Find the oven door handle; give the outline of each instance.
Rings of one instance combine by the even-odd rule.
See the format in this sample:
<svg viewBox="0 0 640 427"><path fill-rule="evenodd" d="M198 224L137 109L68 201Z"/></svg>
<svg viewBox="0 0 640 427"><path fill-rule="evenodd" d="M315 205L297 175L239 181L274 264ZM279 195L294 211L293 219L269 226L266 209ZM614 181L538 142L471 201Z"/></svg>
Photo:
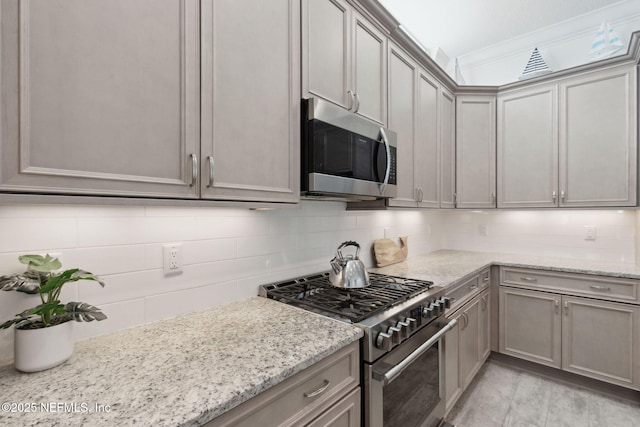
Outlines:
<svg viewBox="0 0 640 427"><path fill-rule="evenodd" d="M428 350L446 334L450 330L455 327L457 323L457 319L452 319L446 324L434 335L398 364L383 372L373 370L372 375L374 379L386 385L395 380L407 367Z"/></svg>

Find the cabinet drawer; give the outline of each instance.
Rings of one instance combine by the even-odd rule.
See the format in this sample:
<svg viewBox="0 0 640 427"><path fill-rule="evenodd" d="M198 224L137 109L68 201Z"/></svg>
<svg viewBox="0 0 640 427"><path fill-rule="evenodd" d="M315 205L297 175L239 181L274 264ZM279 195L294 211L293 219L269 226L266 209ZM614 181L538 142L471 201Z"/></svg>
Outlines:
<svg viewBox="0 0 640 427"><path fill-rule="evenodd" d="M577 274L550 272L536 270L502 267L501 272L501 284L533 289L558 291L563 293L596 297L609 300L632 302L639 302L638 293L638 281L631 279L623 279Z"/></svg>
<svg viewBox="0 0 640 427"><path fill-rule="evenodd" d="M490 270L487 269L469 279L449 288L445 292L445 296L453 299L451 306L446 312L452 312L461 306L475 295L479 291L490 285Z"/></svg>
<svg viewBox="0 0 640 427"><path fill-rule="evenodd" d="M353 343L347 347L244 403L210 422L205 426L241 426L252 427L258 425L286 426L303 424L310 421L338 401L350 391L359 385L359 352L358 343Z"/></svg>

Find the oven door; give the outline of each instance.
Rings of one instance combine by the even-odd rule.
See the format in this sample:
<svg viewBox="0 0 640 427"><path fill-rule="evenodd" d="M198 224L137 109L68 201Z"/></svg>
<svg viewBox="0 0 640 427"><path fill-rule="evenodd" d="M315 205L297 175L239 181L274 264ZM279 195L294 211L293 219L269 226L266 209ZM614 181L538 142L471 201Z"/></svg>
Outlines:
<svg viewBox="0 0 640 427"><path fill-rule="evenodd" d="M422 329L408 340L371 365L365 364L365 398L364 407L365 427L400 427L417 426L428 427L437 426L443 418L445 409L444 394L444 356L442 352L441 339L448 330L455 326L457 321L453 320L443 326L440 321L433 322Z"/></svg>

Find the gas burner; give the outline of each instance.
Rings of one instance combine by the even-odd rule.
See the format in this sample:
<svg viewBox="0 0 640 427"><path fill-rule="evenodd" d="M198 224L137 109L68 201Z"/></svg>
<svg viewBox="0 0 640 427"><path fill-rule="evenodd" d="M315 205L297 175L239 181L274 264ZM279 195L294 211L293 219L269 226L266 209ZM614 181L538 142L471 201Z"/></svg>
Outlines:
<svg viewBox="0 0 640 427"><path fill-rule="evenodd" d="M434 283L427 281L422 281L393 276L370 273L370 286L357 289L345 289L332 286L329 279L329 273L321 273L312 276L261 286L267 297L311 310L320 314L331 315L346 321L357 323L421 293L430 288Z"/></svg>

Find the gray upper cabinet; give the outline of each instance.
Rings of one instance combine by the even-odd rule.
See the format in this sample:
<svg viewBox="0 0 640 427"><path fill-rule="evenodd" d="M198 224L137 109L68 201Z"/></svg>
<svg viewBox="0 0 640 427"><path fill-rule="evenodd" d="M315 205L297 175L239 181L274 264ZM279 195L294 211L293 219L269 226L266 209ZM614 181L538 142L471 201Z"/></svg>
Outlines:
<svg viewBox="0 0 640 427"><path fill-rule="evenodd" d="M2 65L1 90L2 102L0 191L194 198L198 195L196 162L198 157L199 115L199 2L194 0L160 0L152 5L126 0L66 0L2 2L0 14L2 22Z"/></svg>
<svg viewBox="0 0 640 427"><path fill-rule="evenodd" d="M492 95L459 95L456 100L456 208L471 208L475 209L496 207L496 97Z"/></svg>
<svg viewBox="0 0 640 427"><path fill-rule="evenodd" d="M549 85L522 89L498 95L497 167L498 207L555 207L559 201L558 187L558 142L557 85Z"/></svg>
<svg viewBox="0 0 640 427"><path fill-rule="evenodd" d="M416 160L415 164L416 186L418 207L440 207L440 169L441 165L438 122L439 124L438 109L439 84L428 74L421 70L418 75L417 136L415 146Z"/></svg>
<svg viewBox="0 0 640 427"><path fill-rule="evenodd" d="M201 193L203 198L212 199L284 202L296 202L299 198L300 91L299 82L300 65L299 2L294 0L275 0L267 2L259 0L208 0L202 2L202 106Z"/></svg>
<svg viewBox="0 0 640 427"><path fill-rule="evenodd" d="M570 76L556 82L504 92L498 95L498 207L571 207L632 206L636 205L637 143L636 70L634 66L625 65L603 70L590 71L577 76Z"/></svg>
<svg viewBox="0 0 640 427"><path fill-rule="evenodd" d="M440 208L455 208L456 176L456 146L455 142L456 134L456 103L455 96L449 91L441 86L439 103L440 107L439 115L440 143Z"/></svg>
<svg viewBox="0 0 640 427"><path fill-rule="evenodd" d="M625 66L594 72L560 82L559 149L560 174L559 178L560 206L634 206L636 202L637 138L637 66Z"/></svg>
<svg viewBox="0 0 640 427"><path fill-rule="evenodd" d="M303 68L302 77L303 97L320 97L382 124L386 124L386 91L387 37L371 23L365 19L343 0L302 0L302 18Z"/></svg>
<svg viewBox="0 0 640 427"><path fill-rule="evenodd" d="M418 75L418 91L415 152L415 173L417 201L419 207L440 208L454 208L455 180L455 97L430 74L421 68Z"/></svg>
<svg viewBox="0 0 640 427"><path fill-rule="evenodd" d="M417 197L415 178L414 174L416 158L414 145L415 139L416 98L417 92L416 87L418 68L414 61L405 53L389 43L389 128L397 132L397 170L398 192L397 197L388 201L390 206L397 206L416 207Z"/></svg>

